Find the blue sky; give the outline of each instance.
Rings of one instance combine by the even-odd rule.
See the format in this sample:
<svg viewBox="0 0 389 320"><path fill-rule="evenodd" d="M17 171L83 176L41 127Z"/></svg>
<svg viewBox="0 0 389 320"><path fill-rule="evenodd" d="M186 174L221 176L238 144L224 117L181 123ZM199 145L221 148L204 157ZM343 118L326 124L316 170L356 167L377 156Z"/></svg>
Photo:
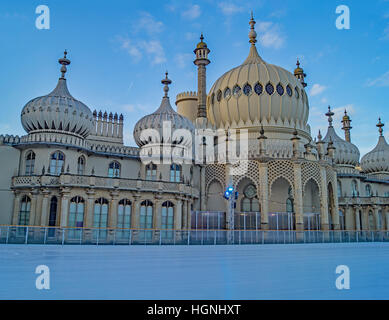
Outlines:
<svg viewBox="0 0 389 320"><path fill-rule="evenodd" d="M308 91L310 99L310 121L313 137L320 128L324 135L327 127L325 113L329 104L336 110L335 124L341 137L340 119L346 107L353 121L352 140L360 149L362 154L372 149L377 142L378 132L375 126L379 115L387 125L385 136L389 137L389 0L364 1L260 0L237 1L233 0L172 1L98 1L49 1L0 1L0 38L2 42L0 65L0 134L25 134L20 122L20 111L30 99L50 92L55 86L60 73L58 61L66 47L72 62L67 73L69 89L73 96L87 104L91 110L99 109L121 113L125 115L125 139L127 144L134 145L132 137L133 126L140 117L157 109L163 94L160 82L166 69L173 82L169 93L173 104L177 93L197 89L193 50L202 31L211 51L207 72L209 89L215 80L225 72L243 62L249 51L248 35L250 13L253 9L259 41L258 50L264 60L293 71L298 56L307 75ZM336 7L342 4L348 5L351 12L351 30L339 30L335 27ZM50 7L50 30L38 30L35 26L35 8L42 4Z"/></svg>

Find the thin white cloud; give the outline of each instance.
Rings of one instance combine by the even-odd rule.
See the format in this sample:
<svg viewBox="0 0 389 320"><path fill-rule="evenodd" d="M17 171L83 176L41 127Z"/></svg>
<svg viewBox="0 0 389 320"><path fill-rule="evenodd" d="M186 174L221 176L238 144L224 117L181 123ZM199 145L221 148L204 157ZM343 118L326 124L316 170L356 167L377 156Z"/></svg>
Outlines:
<svg viewBox="0 0 389 320"><path fill-rule="evenodd" d="M259 22L257 28L257 29L259 40L262 46L265 47L271 48L278 49L282 47L285 41L285 37L281 34L280 27L278 24L271 22Z"/></svg>
<svg viewBox="0 0 389 320"><path fill-rule="evenodd" d="M379 87L389 87L389 71L387 72L375 79L368 79L367 82L367 86L370 87L376 86Z"/></svg>
<svg viewBox="0 0 389 320"><path fill-rule="evenodd" d="M221 10L224 15L229 16L239 13L245 10L244 8L236 5L230 2L222 2L218 4L218 6Z"/></svg>
<svg viewBox="0 0 389 320"><path fill-rule="evenodd" d="M193 5L189 7L190 8L182 12L182 17L192 20L196 19L197 18L201 15L201 10L199 5Z"/></svg>
<svg viewBox="0 0 389 320"><path fill-rule="evenodd" d="M146 12L141 12L140 15L139 19L136 20L133 24L133 30L132 30L134 33L145 32L151 35L162 32L164 28L164 24L160 21L157 21L150 13Z"/></svg>
<svg viewBox="0 0 389 320"><path fill-rule="evenodd" d="M182 69L186 67L187 66L192 63L193 59L193 55L188 53L178 53L175 57L175 61L177 66Z"/></svg>
<svg viewBox="0 0 389 320"><path fill-rule="evenodd" d="M167 61L164 50L159 40L133 40L127 37L118 36L117 40L120 44L120 48L124 50L135 60L132 60L136 63L140 61L145 57L148 58L152 65L163 63Z"/></svg>
<svg viewBox="0 0 389 320"><path fill-rule="evenodd" d="M314 84L311 89L310 92L310 96L316 96L322 93L326 90L326 86L318 84Z"/></svg>

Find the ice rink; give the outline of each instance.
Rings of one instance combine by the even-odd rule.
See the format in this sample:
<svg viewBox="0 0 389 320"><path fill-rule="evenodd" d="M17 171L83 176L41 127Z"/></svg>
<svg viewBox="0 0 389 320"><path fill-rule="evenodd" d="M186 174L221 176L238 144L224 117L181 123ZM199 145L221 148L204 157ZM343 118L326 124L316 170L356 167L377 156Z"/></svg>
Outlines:
<svg viewBox="0 0 389 320"><path fill-rule="evenodd" d="M224 246L84 246L0 245L0 299L6 299L389 299L389 244L381 243L351 243L349 244L323 244ZM39 290L34 286L37 276L34 269L39 265L47 265L50 270L50 290ZM338 275L334 272L338 265L347 265L350 270L350 290L337 290L335 284Z"/></svg>

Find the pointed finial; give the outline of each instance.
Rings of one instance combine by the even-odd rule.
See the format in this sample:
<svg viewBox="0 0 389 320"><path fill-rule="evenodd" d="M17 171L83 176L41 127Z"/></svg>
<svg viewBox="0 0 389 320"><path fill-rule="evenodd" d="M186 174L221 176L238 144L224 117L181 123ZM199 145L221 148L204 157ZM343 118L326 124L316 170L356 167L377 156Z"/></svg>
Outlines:
<svg viewBox="0 0 389 320"><path fill-rule="evenodd" d="M329 105L328 107L328 111L325 115L328 117L329 127L332 127L333 118L331 117L335 114L331 111L331 107Z"/></svg>
<svg viewBox="0 0 389 320"><path fill-rule="evenodd" d="M64 57L58 60L58 61L62 66L60 70L61 72L61 79L65 79L65 74L67 71L67 70L66 66L70 64L72 62L68 59L67 58L67 53L66 48L64 52Z"/></svg>
<svg viewBox="0 0 389 320"><path fill-rule="evenodd" d="M202 43L204 39L204 37L202 31L201 34L200 39Z"/></svg>
<svg viewBox="0 0 389 320"><path fill-rule="evenodd" d="M251 18L249 23L250 27L249 38L250 39L249 42L250 42L253 47L257 41L256 39L257 35L256 31L255 30L255 25L256 23L253 17L253 13L251 11Z"/></svg>
<svg viewBox="0 0 389 320"><path fill-rule="evenodd" d="M298 57L297 60L296 65L298 69L300 66L300 62Z"/></svg>
<svg viewBox="0 0 389 320"><path fill-rule="evenodd" d="M320 130L319 128L318 136L319 137L317 137L319 142L323 141L322 140L322 135Z"/></svg>
<svg viewBox="0 0 389 320"><path fill-rule="evenodd" d="M165 79L161 80L161 83L164 84L164 88L165 96L163 97L168 97L169 86L168 88L168 86L173 82L169 79L168 78L168 71L166 71L165 74Z"/></svg>
<svg viewBox="0 0 389 320"><path fill-rule="evenodd" d="M381 121L381 118L379 118L379 121L377 125L376 125L379 129L380 136L383 136L383 129L384 125Z"/></svg>

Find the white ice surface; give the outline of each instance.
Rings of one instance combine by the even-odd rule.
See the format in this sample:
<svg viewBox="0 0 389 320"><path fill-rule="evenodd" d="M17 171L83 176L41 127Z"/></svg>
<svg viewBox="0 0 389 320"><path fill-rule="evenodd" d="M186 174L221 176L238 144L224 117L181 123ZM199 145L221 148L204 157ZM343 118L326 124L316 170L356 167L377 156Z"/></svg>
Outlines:
<svg viewBox="0 0 389 320"><path fill-rule="evenodd" d="M336 244L221 246L86 246L0 245L0 299L389 299L389 244L381 243L365 243L363 244ZM51 290L37 290L35 286L35 267L43 264L50 268ZM336 276L335 271L337 265L347 265L351 272L351 289L339 291L335 285Z"/></svg>

